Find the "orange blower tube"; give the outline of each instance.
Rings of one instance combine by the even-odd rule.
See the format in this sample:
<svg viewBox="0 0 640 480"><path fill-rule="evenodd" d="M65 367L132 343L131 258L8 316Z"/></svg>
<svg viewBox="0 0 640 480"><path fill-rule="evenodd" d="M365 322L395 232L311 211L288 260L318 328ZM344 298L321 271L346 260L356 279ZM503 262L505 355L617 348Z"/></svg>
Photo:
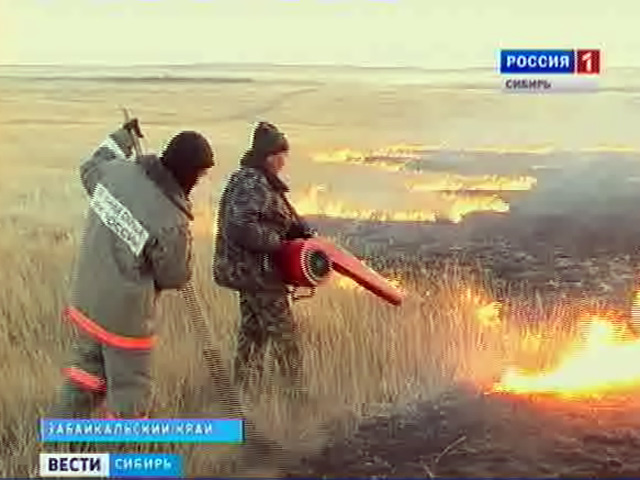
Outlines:
<svg viewBox="0 0 640 480"><path fill-rule="evenodd" d="M367 266L355 256L323 238L314 237L309 239L300 239L287 242L279 253L279 264L287 283L291 285L307 287L314 287L325 282L332 270L351 279L370 292L395 306L399 306L404 300L404 293L379 274Z"/></svg>

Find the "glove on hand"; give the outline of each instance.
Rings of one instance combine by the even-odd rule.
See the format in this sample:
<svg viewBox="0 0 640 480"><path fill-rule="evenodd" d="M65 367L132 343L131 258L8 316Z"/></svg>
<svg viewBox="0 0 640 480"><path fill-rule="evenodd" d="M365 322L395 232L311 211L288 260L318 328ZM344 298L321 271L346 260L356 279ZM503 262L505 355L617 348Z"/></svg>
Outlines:
<svg viewBox="0 0 640 480"><path fill-rule="evenodd" d="M123 128L131 134L134 135L139 138L144 138L140 128L139 121L136 117L132 119L123 124Z"/></svg>
<svg viewBox="0 0 640 480"><path fill-rule="evenodd" d="M294 223L291 227L287 233L285 237L287 240L302 239L308 239L313 237L317 235L317 232L313 229L304 221L300 223Z"/></svg>

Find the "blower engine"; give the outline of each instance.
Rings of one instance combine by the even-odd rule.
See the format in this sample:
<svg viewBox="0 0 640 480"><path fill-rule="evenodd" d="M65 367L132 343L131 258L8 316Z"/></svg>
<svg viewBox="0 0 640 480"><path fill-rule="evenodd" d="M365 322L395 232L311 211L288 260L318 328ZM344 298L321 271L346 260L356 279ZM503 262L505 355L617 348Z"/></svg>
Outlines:
<svg viewBox="0 0 640 480"><path fill-rule="evenodd" d="M300 287L314 288L326 282L333 270L351 279L367 290L386 301L396 306L400 305L404 299L404 293L398 289L379 274L367 266L355 256L325 239L317 237L306 239L299 239L288 241L280 251L278 261L286 282L290 285Z"/></svg>
<svg viewBox="0 0 640 480"><path fill-rule="evenodd" d="M284 246L279 253L279 266L284 276L286 282L290 285L298 287L314 288L323 283L329 278L333 268L333 262L327 253L321 248L309 239L298 239L285 242Z"/></svg>

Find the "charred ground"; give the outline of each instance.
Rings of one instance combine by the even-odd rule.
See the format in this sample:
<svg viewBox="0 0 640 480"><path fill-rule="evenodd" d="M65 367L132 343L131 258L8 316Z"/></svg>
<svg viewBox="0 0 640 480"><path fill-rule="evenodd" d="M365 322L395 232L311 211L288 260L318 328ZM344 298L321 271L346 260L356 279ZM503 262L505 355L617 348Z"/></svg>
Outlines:
<svg viewBox="0 0 640 480"><path fill-rule="evenodd" d="M514 397L486 395L471 388L457 387L432 402L420 404L401 414L370 419L361 426L355 435L337 439L318 457L307 459L288 476L365 477L383 478L396 476L405 478L454 477L544 477L548 478L587 477L637 477L640 473L640 466L636 453L640 445L640 400L636 397L615 398L607 402L568 404L549 399L526 399Z"/></svg>
<svg viewBox="0 0 640 480"><path fill-rule="evenodd" d="M498 300L519 295L523 307L536 301L551 304L560 298L601 302L623 315L628 314L638 266L640 241L640 163L636 154L593 154L568 159L559 154L541 156L505 155L466 162L464 156L435 158L407 165L407 168L425 168L467 174L534 175L539 182L531 192L499 192L511 204L509 214L479 213L467 216L462 223L412 224L405 223L349 222L333 219L314 219L322 233L338 236L342 242L375 266L410 281L433 269L445 268L449 261L465 265L476 274L493 278ZM541 398L534 399L485 394L472 387L455 387L437 400L418 404L403 413L366 420L349 438L336 438L320 455L304 460L300 466L289 471L289 476L312 475L336 476L405 477L454 476L491 477L520 475L554 477L587 476L610 477L640 475L636 452L640 446L640 402L636 394L576 404Z"/></svg>

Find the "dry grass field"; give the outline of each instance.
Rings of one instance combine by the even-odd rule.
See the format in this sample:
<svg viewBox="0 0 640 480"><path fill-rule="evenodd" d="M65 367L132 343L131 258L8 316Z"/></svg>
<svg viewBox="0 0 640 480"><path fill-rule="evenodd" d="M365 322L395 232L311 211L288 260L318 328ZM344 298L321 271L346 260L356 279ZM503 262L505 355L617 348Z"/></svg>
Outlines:
<svg viewBox="0 0 640 480"><path fill-rule="evenodd" d="M291 139L295 150L288 170L297 200L304 205L305 213L344 216L346 211L422 212L428 219L434 206L429 190L409 194L403 189L411 174L341 162L311 162L314 154L346 148L372 151L399 144L444 145L453 149L504 149L640 147L633 120L637 118L637 97L608 94L581 100L583 110L600 119L596 128L588 115L575 113L576 98L505 98L496 93L409 86L330 84L165 82L23 81L1 79L4 94L0 100L0 226L0 262L3 274L0 295L0 439L3 447L0 476L17 478L32 475L39 451L38 421L55 397L72 337L70 328L60 318L87 205L77 177L77 165L120 119L119 105L127 105L140 117L150 147L155 149L178 128L194 128L206 132L216 147L219 164L195 195L197 246L196 284L214 343L230 366L234 349L237 308L233 295L211 284L212 214L219 188L247 144L251 122L264 117L281 126ZM525 285L513 296L494 275L480 275L452 261L433 268L416 268L413 273L388 271L410 293L404 306L396 309L338 279L295 307L305 359L305 379L313 401L303 407L284 399L276 390L265 390L245 406L247 415L264 435L282 447L284 454L272 457L246 454L240 446L133 446L137 449L184 453L186 476L245 475L257 476L316 475L441 475L558 474L580 454L553 457L542 474L537 469L544 435L506 433L513 406L526 400L499 397L504 404L479 407L475 396L450 392L461 385L476 392L488 392L509 366L518 365L537 372L558 364L566 347L577 339L580 315L605 309L597 302L550 302ZM161 342L155 354L154 415L158 417L217 416L224 414L216 398L216 383L206 370L184 306L176 293L167 293L161 301ZM399 432L394 448L384 446L390 431L379 419L411 418L416 405L440 405L457 429L447 429L429 440L408 432L405 442ZM534 402L510 418L520 426L544 422L552 433L563 419L578 415L572 406ZM601 438L593 457L638 467ZM638 428L638 407L628 403L614 416L616 424ZM333 200L325 206L305 195L317 185L331 185ZM357 439L379 446L378 461L358 456ZM440 425L441 417L426 417L412 423L423 433ZM581 416L580 428L606 431L607 423L593 426L593 408ZM496 450L475 421L492 418ZM437 216L455 216L455 207L437 205ZM419 462L402 456L412 453L411 441L425 458ZM345 447L339 439L356 438L356 448ZM640 441L630 432L625 449Z"/></svg>

